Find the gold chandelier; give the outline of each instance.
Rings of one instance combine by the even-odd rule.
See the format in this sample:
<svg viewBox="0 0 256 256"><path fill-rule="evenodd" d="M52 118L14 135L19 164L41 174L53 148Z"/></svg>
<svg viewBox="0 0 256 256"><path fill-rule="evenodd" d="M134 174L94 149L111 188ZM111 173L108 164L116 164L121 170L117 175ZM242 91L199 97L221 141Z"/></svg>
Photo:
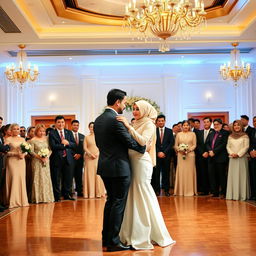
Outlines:
<svg viewBox="0 0 256 256"><path fill-rule="evenodd" d="M248 63L245 65L243 61L242 62L240 56L240 52L236 47L240 44L236 42L237 43L232 43L232 45L234 48L231 52L231 58L230 62L227 63L229 64L224 63L226 64L220 66L220 73L223 79L225 80L229 79L234 81L234 85L237 86L238 86L238 82L242 77L242 79L246 79L250 76L251 72L251 67L249 63Z"/></svg>
<svg viewBox="0 0 256 256"><path fill-rule="evenodd" d="M133 0L126 5L125 16L125 26L131 29L135 28L139 32L138 39L149 38L148 32L150 32L161 40L159 51L164 52L169 51L168 40L171 36L175 36L179 38L188 39L192 33L197 32L201 26L206 24L206 19L205 17L206 13L204 9L204 4L203 0L193 0L193 5L191 0L145 0L138 9L136 5L136 0Z"/></svg>
<svg viewBox="0 0 256 256"><path fill-rule="evenodd" d="M25 87L25 83L28 82L33 82L37 80L39 74L38 67L37 65L34 65L34 68L32 72L30 63L27 63L27 55L25 51L24 52L25 45L23 44L19 44L21 45L18 45L21 50L17 53L17 70L14 64L6 66L6 70L5 73L6 77L13 85L17 85L21 90Z"/></svg>

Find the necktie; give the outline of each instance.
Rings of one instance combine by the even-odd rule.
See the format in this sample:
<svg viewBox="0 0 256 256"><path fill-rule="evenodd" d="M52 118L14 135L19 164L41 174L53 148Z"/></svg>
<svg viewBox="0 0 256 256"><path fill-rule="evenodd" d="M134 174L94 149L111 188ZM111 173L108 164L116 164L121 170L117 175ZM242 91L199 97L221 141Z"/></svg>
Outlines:
<svg viewBox="0 0 256 256"><path fill-rule="evenodd" d="M63 133L64 132L60 131L60 136L61 140L65 139L63 135ZM66 157L67 153L66 154L66 150L63 150L63 155L61 156Z"/></svg>
<svg viewBox="0 0 256 256"><path fill-rule="evenodd" d="M216 132L212 141L212 143L211 148L214 149L214 145L218 135L219 135L219 132Z"/></svg>
<svg viewBox="0 0 256 256"><path fill-rule="evenodd" d="M75 134L75 139L77 146L79 143L78 136L76 132Z"/></svg>
<svg viewBox="0 0 256 256"><path fill-rule="evenodd" d="M160 128L160 141L162 145L163 139L163 128Z"/></svg>

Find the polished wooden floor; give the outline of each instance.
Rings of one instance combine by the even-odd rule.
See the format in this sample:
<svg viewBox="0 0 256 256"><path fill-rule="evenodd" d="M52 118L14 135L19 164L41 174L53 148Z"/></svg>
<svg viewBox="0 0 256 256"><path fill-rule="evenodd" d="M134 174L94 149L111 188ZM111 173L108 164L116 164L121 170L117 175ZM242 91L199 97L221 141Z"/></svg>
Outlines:
<svg viewBox="0 0 256 256"><path fill-rule="evenodd" d="M237 255L241 256L250 255L256 255L256 209L255 205L245 202L229 201L207 197L159 197L159 201L165 221L172 238L176 240L176 244L165 248L161 248L156 245L154 250L142 251L137 251L115 252L110 253L102 251L101 241L102 214L105 201L102 199L79 199L75 202L65 201L58 203L32 205L29 207L19 208L5 216L0 218L0 254L5 256L10 255L20 256L27 255L49 256L56 255L70 255L99 256L103 255L128 256L177 256L200 256Z"/></svg>

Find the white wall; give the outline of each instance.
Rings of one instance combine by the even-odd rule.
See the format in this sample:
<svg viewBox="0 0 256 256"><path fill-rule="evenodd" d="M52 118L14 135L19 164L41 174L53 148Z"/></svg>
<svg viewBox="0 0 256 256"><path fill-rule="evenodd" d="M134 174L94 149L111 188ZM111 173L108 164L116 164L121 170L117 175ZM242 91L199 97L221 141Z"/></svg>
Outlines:
<svg viewBox="0 0 256 256"><path fill-rule="evenodd" d="M169 126L178 121L187 118L187 112L203 112L228 111L230 116L230 121L240 117L241 113L251 116L256 113L256 104L254 103L253 96L256 92L255 75L247 81L236 88L229 83L220 79L218 72L219 65L215 64L176 64L146 63L137 58L132 63L126 64L125 61L119 63L109 62L110 65L102 63L98 60L99 65L85 65L40 67L40 80L34 88L29 88L25 89L23 94L7 85L4 80L0 80L0 86L1 92L0 115L4 116L7 122L18 122L26 126L30 125L31 116L35 115L70 114L75 114L81 123L81 131L86 131L88 123L93 120L101 113L106 103L106 96L108 91L113 88L119 88L127 91L129 96L139 96L148 98L155 101L160 107L162 112L167 115L167 121ZM212 96L207 98L207 93Z"/></svg>

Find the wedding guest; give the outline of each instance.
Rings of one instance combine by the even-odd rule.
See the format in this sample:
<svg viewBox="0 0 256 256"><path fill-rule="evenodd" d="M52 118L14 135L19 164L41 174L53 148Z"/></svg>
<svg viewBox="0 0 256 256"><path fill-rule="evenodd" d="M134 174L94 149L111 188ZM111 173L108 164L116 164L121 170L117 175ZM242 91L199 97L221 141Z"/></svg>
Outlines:
<svg viewBox="0 0 256 256"><path fill-rule="evenodd" d="M228 138L229 134L228 132L222 129L222 120L217 118L213 122L214 126L214 130L208 137L206 142L206 146L208 151L209 156L208 161L208 167L210 187L211 192L213 197L218 197L220 192L221 198L224 198L226 194L226 183L227 179L226 174L226 169L228 162L228 154L226 148ZM221 193L219 190L221 187Z"/></svg>
<svg viewBox="0 0 256 256"><path fill-rule="evenodd" d="M254 116L253 119L253 127L256 128L256 116Z"/></svg>
<svg viewBox="0 0 256 256"><path fill-rule="evenodd" d="M12 136L12 133L10 128L11 124L8 124L4 126L3 133L3 137L4 143L7 138Z"/></svg>
<svg viewBox="0 0 256 256"><path fill-rule="evenodd" d="M198 119L194 119L194 130L200 130L200 120Z"/></svg>
<svg viewBox="0 0 256 256"><path fill-rule="evenodd" d="M188 121L190 127L190 131L192 131L193 132L195 128L194 127L194 118L189 118ZM182 128L183 128L183 127L182 126Z"/></svg>
<svg viewBox="0 0 256 256"><path fill-rule="evenodd" d="M64 128L65 126L65 120L63 116L60 115L55 118L55 125L56 129L51 131L49 134L49 142L52 153L50 157L50 166L52 181L54 196L56 202L59 202L61 198L61 192L63 192L64 200L76 200L72 196L73 171L74 165L74 160L73 156L74 154L74 150L76 146L74 138L72 132Z"/></svg>
<svg viewBox="0 0 256 256"><path fill-rule="evenodd" d="M84 135L78 132L79 128L79 121L77 120L73 120L71 123L71 128L74 139L76 143L76 146L74 150L74 168L75 188L75 192L76 190L78 196L83 196L83 178L82 180L83 175L84 155L83 142L84 144Z"/></svg>
<svg viewBox="0 0 256 256"><path fill-rule="evenodd" d="M20 126L20 137L25 138L26 138L26 128L24 126Z"/></svg>
<svg viewBox="0 0 256 256"><path fill-rule="evenodd" d="M251 135L250 142L249 152L250 154L250 169L249 167L250 178L251 196L250 200L256 200L256 129L254 129Z"/></svg>
<svg viewBox="0 0 256 256"><path fill-rule="evenodd" d="M22 206L29 206L28 201L26 189L25 166L25 154L21 150L21 144L26 140L19 136L20 132L20 128L18 124L11 124L10 129L13 136L6 138L5 144L9 144L10 148L10 152L7 152L6 169L6 202L9 208L12 208Z"/></svg>
<svg viewBox="0 0 256 256"><path fill-rule="evenodd" d="M223 123L222 125L222 129L227 131L227 132L231 133L231 131L230 127L227 123Z"/></svg>
<svg viewBox="0 0 256 256"><path fill-rule="evenodd" d="M248 157L247 153L249 148L249 137L244 131L242 123L240 120L235 120L233 123L231 136L229 134L227 145L227 149L229 156L229 166L228 173L227 188L226 199L239 200L244 200L249 199L249 180L248 161Z"/></svg>
<svg viewBox="0 0 256 256"><path fill-rule="evenodd" d="M240 118L241 116L241 121L244 127L244 130L245 132L249 137L250 138L253 131L253 129L249 124L249 117L246 115L241 115Z"/></svg>
<svg viewBox="0 0 256 256"><path fill-rule="evenodd" d="M183 131L182 130L182 122L180 120L177 124L179 128L179 132Z"/></svg>
<svg viewBox="0 0 256 256"><path fill-rule="evenodd" d="M27 191L28 201L31 202L32 188L32 180L33 182L32 173L32 169L31 164L32 158L29 152L25 157L26 167L26 187ZM27 142L31 140L34 136L35 128L34 126L30 126L27 130L27 135L25 139Z"/></svg>
<svg viewBox="0 0 256 256"><path fill-rule="evenodd" d="M27 130L27 135L25 140L28 141L32 139L35 135L34 136L35 131L35 127L34 126L30 126Z"/></svg>
<svg viewBox="0 0 256 256"><path fill-rule="evenodd" d="M198 130L196 133L197 142L196 153L196 157L197 185L197 190L203 195L208 195L210 190L209 185L208 166L208 162L209 154L206 146L206 142L208 137L214 130L211 128L212 120L210 117L204 117L203 119L204 129L202 130Z"/></svg>
<svg viewBox="0 0 256 256"><path fill-rule="evenodd" d="M174 195L189 196L193 196L197 194L196 174L195 159L195 155L194 151L196 147L196 134L190 131L190 126L188 121L184 120L182 123L182 132L178 133L175 140L175 144L174 148L178 154L176 174L174 193ZM184 144L188 146L187 151L183 151L181 148L181 144Z"/></svg>
<svg viewBox="0 0 256 256"><path fill-rule="evenodd" d="M103 182L101 178L97 173L98 159L99 155L99 151L96 145L94 132L93 128L94 126L94 122L90 122L88 126L90 133L89 135L85 136L84 142L85 160L84 167L85 165L84 172L84 181L83 190L84 198L93 198L97 197L97 198L105 196L105 188Z"/></svg>
<svg viewBox="0 0 256 256"><path fill-rule="evenodd" d="M156 142L156 154L157 158L156 163L156 169L155 167L152 175L152 179L151 183L156 194L158 197L160 194L160 190L161 186L159 185L161 184L166 196L170 196L169 190L170 188L170 170L171 152L174 142L172 129L165 127L166 121L166 119L164 115L158 115L156 122L157 127L156 132L157 139ZM162 178L160 183L160 173Z"/></svg>
<svg viewBox="0 0 256 256"><path fill-rule="evenodd" d="M3 188L4 182L4 175L3 164L3 160L4 154L6 154L10 149L9 145L4 145L3 140L3 138L0 134L0 191L1 193ZM3 204L4 203L1 197L0 206L0 212L2 212L5 210L5 206L4 208Z"/></svg>
<svg viewBox="0 0 256 256"><path fill-rule="evenodd" d="M32 188L31 203L41 203L54 202L54 198L50 173L49 157L51 153L49 144L48 139L46 135L46 130L44 124L38 124L35 128L35 135L29 142L31 145L31 150L32 160L31 164L32 168Z"/></svg>

